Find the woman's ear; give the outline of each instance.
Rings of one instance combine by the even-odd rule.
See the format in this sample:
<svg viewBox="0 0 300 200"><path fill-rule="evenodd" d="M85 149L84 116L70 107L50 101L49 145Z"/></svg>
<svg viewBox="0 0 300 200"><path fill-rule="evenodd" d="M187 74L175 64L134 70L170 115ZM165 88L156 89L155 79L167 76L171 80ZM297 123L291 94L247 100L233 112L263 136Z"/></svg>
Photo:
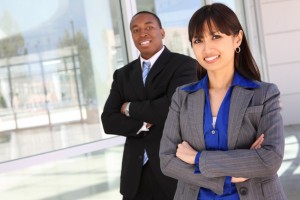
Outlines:
<svg viewBox="0 0 300 200"><path fill-rule="evenodd" d="M236 44L235 48L239 47L241 45L243 37L243 31L241 30L238 31L240 32L236 35L235 42L235 46Z"/></svg>

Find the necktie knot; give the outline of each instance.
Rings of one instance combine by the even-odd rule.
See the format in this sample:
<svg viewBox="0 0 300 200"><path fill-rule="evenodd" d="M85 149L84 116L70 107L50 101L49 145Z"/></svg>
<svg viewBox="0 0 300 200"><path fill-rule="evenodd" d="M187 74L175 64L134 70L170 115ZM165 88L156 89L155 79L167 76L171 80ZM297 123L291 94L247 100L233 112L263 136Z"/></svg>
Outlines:
<svg viewBox="0 0 300 200"><path fill-rule="evenodd" d="M144 61L143 64L143 74L142 72L143 83L145 84L147 76L150 70L151 63L149 62Z"/></svg>

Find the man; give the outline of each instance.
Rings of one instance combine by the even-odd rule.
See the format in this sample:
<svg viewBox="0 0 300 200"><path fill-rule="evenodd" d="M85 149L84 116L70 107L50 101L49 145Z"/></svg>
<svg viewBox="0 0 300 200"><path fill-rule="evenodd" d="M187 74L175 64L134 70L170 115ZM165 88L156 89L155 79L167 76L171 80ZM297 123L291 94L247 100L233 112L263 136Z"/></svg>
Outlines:
<svg viewBox="0 0 300 200"><path fill-rule="evenodd" d="M177 87L197 80L197 76L196 72L197 64L196 60L180 54L170 52L163 44L162 40L165 35L160 20L155 14L146 11L142 11L133 16L130 24L130 28L135 46L140 52L139 58L114 72L112 87L101 117L104 129L107 134L121 135L126 137L124 148L121 176L121 182L120 191L123 196L123 200L146 200L150 199L161 200L173 199L176 187L177 181L162 174L159 162L159 147L164 125L173 93Z"/></svg>

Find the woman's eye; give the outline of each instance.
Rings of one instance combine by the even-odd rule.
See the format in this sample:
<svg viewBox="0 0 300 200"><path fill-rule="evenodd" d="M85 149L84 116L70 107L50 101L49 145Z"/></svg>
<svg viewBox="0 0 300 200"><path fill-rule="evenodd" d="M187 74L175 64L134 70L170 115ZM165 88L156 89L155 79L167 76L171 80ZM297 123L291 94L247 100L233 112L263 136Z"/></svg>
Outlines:
<svg viewBox="0 0 300 200"><path fill-rule="evenodd" d="M222 36L218 35L213 35L212 38L213 40L218 39Z"/></svg>
<svg viewBox="0 0 300 200"><path fill-rule="evenodd" d="M195 39L194 41L194 45L195 44L201 43L201 40L199 39Z"/></svg>

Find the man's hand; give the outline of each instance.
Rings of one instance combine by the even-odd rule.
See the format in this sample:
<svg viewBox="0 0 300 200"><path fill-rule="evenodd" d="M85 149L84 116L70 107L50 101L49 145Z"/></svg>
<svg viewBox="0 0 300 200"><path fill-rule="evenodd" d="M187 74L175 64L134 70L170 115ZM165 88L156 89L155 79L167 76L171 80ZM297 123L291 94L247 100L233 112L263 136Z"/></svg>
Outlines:
<svg viewBox="0 0 300 200"><path fill-rule="evenodd" d="M128 103L129 102L127 102L123 103L123 105L121 107L121 108L120 112L125 115L125 110Z"/></svg>
<svg viewBox="0 0 300 200"><path fill-rule="evenodd" d="M178 147L176 152L176 156L183 161L189 164L195 164L194 161L197 154L197 151L192 148L186 141L181 142L183 143L178 144Z"/></svg>
<svg viewBox="0 0 300 200"><path fill-rule="evenodd" d="M154 124L147 123L146 126L146 128L150 129L153 125Z"/></svg>

